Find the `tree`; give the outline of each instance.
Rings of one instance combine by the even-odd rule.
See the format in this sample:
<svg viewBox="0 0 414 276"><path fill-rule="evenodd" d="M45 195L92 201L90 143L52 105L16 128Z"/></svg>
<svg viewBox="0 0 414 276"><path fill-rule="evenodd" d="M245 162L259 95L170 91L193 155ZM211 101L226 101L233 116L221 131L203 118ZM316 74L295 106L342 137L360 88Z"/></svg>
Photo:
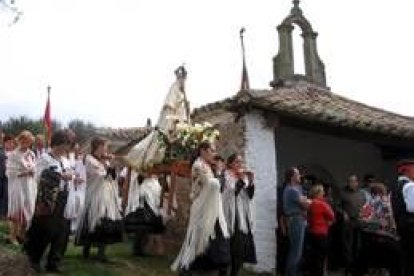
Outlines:
<svg viewBox="0 0 414 276"><path fill-rule="evenodd" d="M21 116L19 117L12 117L5 121L0 123L0 127L5 134L10 134L16 136L23 130L28 130L34 134L43 134L44 130L43 124L43 120L41 119L36 120L29 118L25 116ZM52 122L52 130L54 131L58 130L62 128L62 124L54 119Z"/></svg>
<svg viewBox="0 0 414 276"><path fill-rule="evenodd" d="M6 121L2 123L2 129L4 133L14 135L14 136L18 135L21 131L26 130L28 130L35 134L42 133L43 131L43 127L41 122L33 120L25 116L22 116L18 117L12 117L10 118Z"/></svg>
<svg viewBox="0 0 414 276"><path fill-rule="evenodd" d="M96 128L94 124L90 122L85 122L80 119L73 119L75 120L71 120L68 124L68 128L75 132L77 140L80 144L87 142L90 138L96 134Z"/></svg>

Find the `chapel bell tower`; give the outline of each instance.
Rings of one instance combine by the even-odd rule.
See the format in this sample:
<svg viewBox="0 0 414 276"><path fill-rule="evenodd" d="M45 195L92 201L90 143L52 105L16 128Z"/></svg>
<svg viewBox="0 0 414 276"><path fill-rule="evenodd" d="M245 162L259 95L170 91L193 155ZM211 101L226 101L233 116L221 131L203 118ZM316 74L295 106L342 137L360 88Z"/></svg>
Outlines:
<svg viewBox="0 0 414 276"><path fill-rule="evenodd" d="M313 29L308 20L303 16L303 12L299 6L299 0L293 0L293 6L290 13L277 28L279 37L279 50L277 54L273 59L273 79L271 83L271 86L275 87L284 83L300 80L304 80L321 86L326 87L325 67L318 54L316 39L318 34ZM292 40L292 32L294 28L294 24L300 28L302 32L301 36L303 37L303 49L305 68L305 75L296 75L294 71L294 56Z"/></svg>

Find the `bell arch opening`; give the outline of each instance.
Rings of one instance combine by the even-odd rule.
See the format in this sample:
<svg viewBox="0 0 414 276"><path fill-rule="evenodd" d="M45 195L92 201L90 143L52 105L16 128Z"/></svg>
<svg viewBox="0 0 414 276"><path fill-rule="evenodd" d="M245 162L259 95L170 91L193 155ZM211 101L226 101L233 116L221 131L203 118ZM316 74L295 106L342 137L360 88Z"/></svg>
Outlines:
<svg viewBox="0 0 414 276"><path fill-rule="evenodd" d="M301 28L297 25L296 24L292 24L293 28L292 34L293 58L294 63L293 65L294 75L299 75L306 76L305 65L304 42L303 38L301 34L302 32Z"/></svg>

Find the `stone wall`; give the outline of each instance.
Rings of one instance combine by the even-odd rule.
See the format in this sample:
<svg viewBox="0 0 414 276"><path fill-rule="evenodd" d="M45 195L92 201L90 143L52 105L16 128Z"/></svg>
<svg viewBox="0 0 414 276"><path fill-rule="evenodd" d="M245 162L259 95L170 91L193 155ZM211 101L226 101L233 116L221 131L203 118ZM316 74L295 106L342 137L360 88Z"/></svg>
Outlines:
<svg viewBox="0 0 414 276"><path fill-rule="evenodd" d="M245 140L244 136L245 128L245 119L241 118L237 121L234 114L223 110L215 110L214 112L204 113L193 119L195 120L193 121L201 123L204 122L208 122L216 126L220 132L220 138L217 144L217 151L222 157L226 158L233 153L237 152L244 155Z"/></svg>
<svg viewBox="0 0 414 276"><path fill-rule="evenodd" d="M189 199L189 195L191 190L191 184L189 179L182 178L178 178L177 181L176 200L177 198L177 212L175 218L169 221L167 225L167 230L165 234L165 240L167 252L171 255L175 255L179 250L185 235L188 221L190 208L191 204Z"/></svg>

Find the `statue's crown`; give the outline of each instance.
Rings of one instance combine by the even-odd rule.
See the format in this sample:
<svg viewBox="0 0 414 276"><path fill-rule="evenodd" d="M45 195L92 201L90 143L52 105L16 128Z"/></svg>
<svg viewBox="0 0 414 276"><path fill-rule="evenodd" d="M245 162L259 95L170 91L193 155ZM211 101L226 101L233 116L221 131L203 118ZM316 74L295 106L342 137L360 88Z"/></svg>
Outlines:
<svg viewBox="0 0 414 276"><path fill-rule="evenodd" d="M184 66L185 65L183 65L179 66L175 71L175 74L177 78L178 79L182 78L186 78L187 76L187 72Z"/></svg>

